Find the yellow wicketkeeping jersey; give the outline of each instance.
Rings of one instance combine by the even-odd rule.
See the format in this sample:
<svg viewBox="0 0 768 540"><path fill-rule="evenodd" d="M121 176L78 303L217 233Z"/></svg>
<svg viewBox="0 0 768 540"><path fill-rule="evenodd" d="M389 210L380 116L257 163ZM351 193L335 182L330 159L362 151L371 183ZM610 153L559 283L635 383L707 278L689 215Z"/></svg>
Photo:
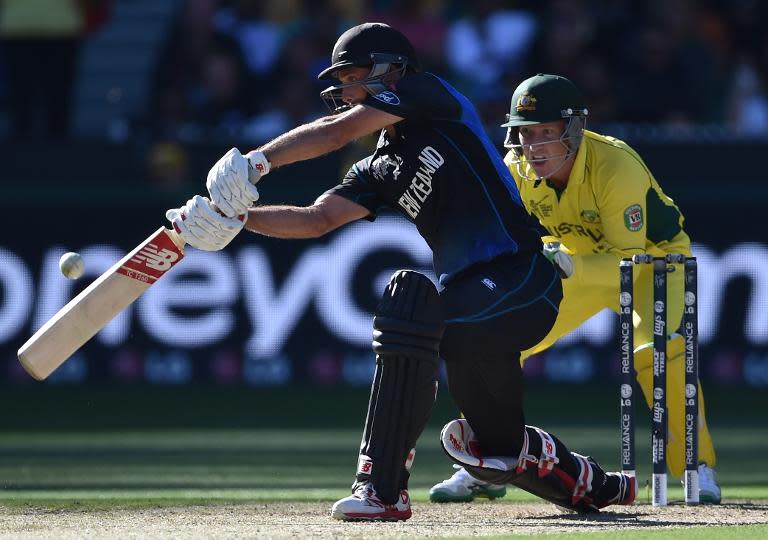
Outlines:
<svg viewBox="0 0 768 540"><path fill-rule="evenodd" d="M690 241L683 229L684 218L671 198L664 194L651 172L636 152L621 140L585 130L566 188L561 191L551 187L546 181L536 182L522 179L510 153L504 159L515 180L526 208L538 218L554 240L560 241L574 257L575 269L574 276L585 285L618 283L617 266L621 258L645 252L655 255L670 253L690 254ZM520 166L525 170L528 166L524 161Z"/></svg>

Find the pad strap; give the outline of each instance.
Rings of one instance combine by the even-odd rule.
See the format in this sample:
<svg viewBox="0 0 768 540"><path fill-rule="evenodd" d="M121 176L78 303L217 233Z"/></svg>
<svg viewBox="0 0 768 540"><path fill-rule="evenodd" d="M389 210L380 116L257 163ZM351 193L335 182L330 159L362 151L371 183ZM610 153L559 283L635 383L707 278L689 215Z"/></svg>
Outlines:
<svg viewBox="0 0 768 540"><path fill-rule="evenodd" d="M571 454L576 460L580 468L580 472L574 487L572 499L572 504L576 505L592 491L592 483L594 475L591 465L586 457L572 451Z"/></svg>
<svg viewBox="0 0 768 540"><path fill-rule="evenodd" d="M359 456L356 474L361 474L370 475L371 471L372 471L373 461L370 457L364 454L360 454ZM411 471L415 457L416 449L412 447L407 456L404 465L406 471Z"/></svg>
<svg viewBox="0 0 768 540"><path fill-rule="evenodd" d="M559 463L559 460L556 455L556 445L554 440L550 434L534 426L526 426L526 430L532 428L538 433L541 439L541 443L542 451L539 462L539 467L538 476L543 477L551 473L555 465Z"/></svg>
<svg viewBox="0 0 768 540"><path fill-rule="evenodd" d="M477 440L466 419L458 419L446 424L441 434L441 444L451 459L462 466L474 477L480 480L496 484L511 484L552 502L557 505L584 513L595 512L605 504L598 504L603 498L595 498L594 488L605 484L606 475L592 459L570 451L550 434L533 426L526 426L521 453L518 457L484 456L477 451ZM538 435L542 445L539 457L531 453L530 438L534 432ZM559 460L566 456L570 456L567 471ZM537 468L530 467L530 463L539 463ZM557 455L559 449L561 453L560 459Z"/></svg>
<svg viewBox="0 0 768 540"><path fill-rule="evenodd" d="M522 448L518 459L518 463L516 469L516 473L522 473L527 470L529 463L537 463L537 457L528 453L529 447L529 437L528 432L529 431L525 430L523 435L524 439Z"/></svg>
<svg viewBox="0 0 768 540"><path fill-rule="evenodd" d="M538 475L540 478L546 476L551 473L555 465L559 464L559 459L556 454L557 449L555 441L550 434L534 426L526 426L524 433L524 442L518 460L516 472L521 473L527 470L529 464L534 463L538 463ZM539 436L541 440L541 454L539 458L529 453L529 430L534 430Z"/></svg>

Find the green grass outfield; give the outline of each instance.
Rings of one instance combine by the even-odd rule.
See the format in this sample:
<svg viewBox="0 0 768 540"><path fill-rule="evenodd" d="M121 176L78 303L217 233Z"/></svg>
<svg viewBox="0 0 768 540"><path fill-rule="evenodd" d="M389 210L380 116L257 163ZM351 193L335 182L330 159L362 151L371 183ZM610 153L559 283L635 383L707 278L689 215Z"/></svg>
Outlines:
<svg viewBox="0 0 768 540"><path fill-rule="evenodd" d="M303 429L187 430L164 431L76 432L13 432L0 434L0 502L13 505L31 503L58 506L89 503L99 506L120 505L144 505L248 501L333 501L348 494L356 461L356 450L360 435L358 430ZM718 472L726 500L768 500L768 473L762 464L768 452L768 437L756 442L746 428L732 428L715 431L721 440ZM419 446L411 483L413 500L426 501L428 489L436 481L450 475L452 470L437 442L438 431L429 428ZM572 446L597 457L609 467L615 468L615 432L607 428L569 428L563 426L556 432ZM677 481L670 479L669 498L673 501L682 499L682 489ZM536 500L533 496L519 490L510 490L507 500ZM647 486L640 486L639 501L647 501L649 496ZM648 467L641 464L639 470L640 479L648 477ZM641 455L647 455L647 445L640 445ZM733 443L751 440L749 447Z"/></svg>
<svg viewBox="0 0 768 540"><path fill-rule="evenodd" d="M0 506L16 508L25 506L86 509L280 501L332 501L349 494L367 398L365 390L294 390L141 388L77 388L31 385L20 388L3 388L0 397ZM712 412L711 427L719 454L718 472L725 501L768 502L768 434L762 408L753 408L764 399L759 393L732 393L733 403L725 402L726 394L713 393L713 402L723 399L722 406ZM529 418L536 416L573 449L595 456L606 468L615 469L618 464L618 433L612 396L595 391L594 423L587 422L568 399L561 398L565 387L535 389L528 411ZM443 393L437 404L434 417L419 444L411 482L411 495L415 501L427 501L429 486L453 473L437 441L440 426L456 412ZM650 494L646 483L650 469L649 430L644 408L638 426L638 473L641 480L639 502L648 502ZM761 525L718 530L719 539L728 539L729 530L766 537L767 528ZM503 501L532 501L536 498L514 488ZM670 502L682 500L682 489L677 479L670 479ZM665 538L704 538L697 528L690 528ZM662 538L652 531L622 532L622 538ZM559 413L558 399L569 412ZM578 533L553 538L580 538ZM563 413L575 418L569 423Z"/></svg>

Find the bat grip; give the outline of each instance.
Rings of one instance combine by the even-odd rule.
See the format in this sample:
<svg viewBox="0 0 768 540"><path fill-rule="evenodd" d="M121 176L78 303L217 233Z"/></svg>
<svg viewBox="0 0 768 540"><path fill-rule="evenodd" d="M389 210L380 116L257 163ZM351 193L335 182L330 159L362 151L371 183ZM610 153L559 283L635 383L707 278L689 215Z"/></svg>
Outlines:
<svg viewBox="0 0 768 540"><path fill-rule="evenodd" d="M186 245L185 241L177 231L172 227L170 228L166 228L166 233L170 239L174 242L179 249L183 251ZM227 216L211 201L211 207L218 213L224 217ZM244 222L247 220L247 214L245 214L237 217Z"/></svg>
<svg viewBox="0 0 768 540"><path fill-rule="evenodd" d="M173 227L165 229L166 234L174 243L179 249L183 251L186 245L186 243L182 237L175 231Z"/></svg>

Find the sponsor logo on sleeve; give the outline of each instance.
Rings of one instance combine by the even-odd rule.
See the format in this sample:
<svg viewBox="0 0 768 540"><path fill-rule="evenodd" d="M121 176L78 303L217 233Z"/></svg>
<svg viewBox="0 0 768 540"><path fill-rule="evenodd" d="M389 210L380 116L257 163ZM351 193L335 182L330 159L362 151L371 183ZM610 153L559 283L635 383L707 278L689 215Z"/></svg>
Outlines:
<svg viewBox="0 0 768 540"><path fill-rule="evenodd" d="M624 219L626 228L633 232L641 230L643 226L643 214L642 207L637 203L626 208L624 212Z"/></svg>
<svg viewBox="0 0 768 540"><path fill-rule="evenodd" d="M400 105L400 98L394 93L390 91L385 91L380 93L373 96L376 99L385 103L392 105Z"/></svg>

